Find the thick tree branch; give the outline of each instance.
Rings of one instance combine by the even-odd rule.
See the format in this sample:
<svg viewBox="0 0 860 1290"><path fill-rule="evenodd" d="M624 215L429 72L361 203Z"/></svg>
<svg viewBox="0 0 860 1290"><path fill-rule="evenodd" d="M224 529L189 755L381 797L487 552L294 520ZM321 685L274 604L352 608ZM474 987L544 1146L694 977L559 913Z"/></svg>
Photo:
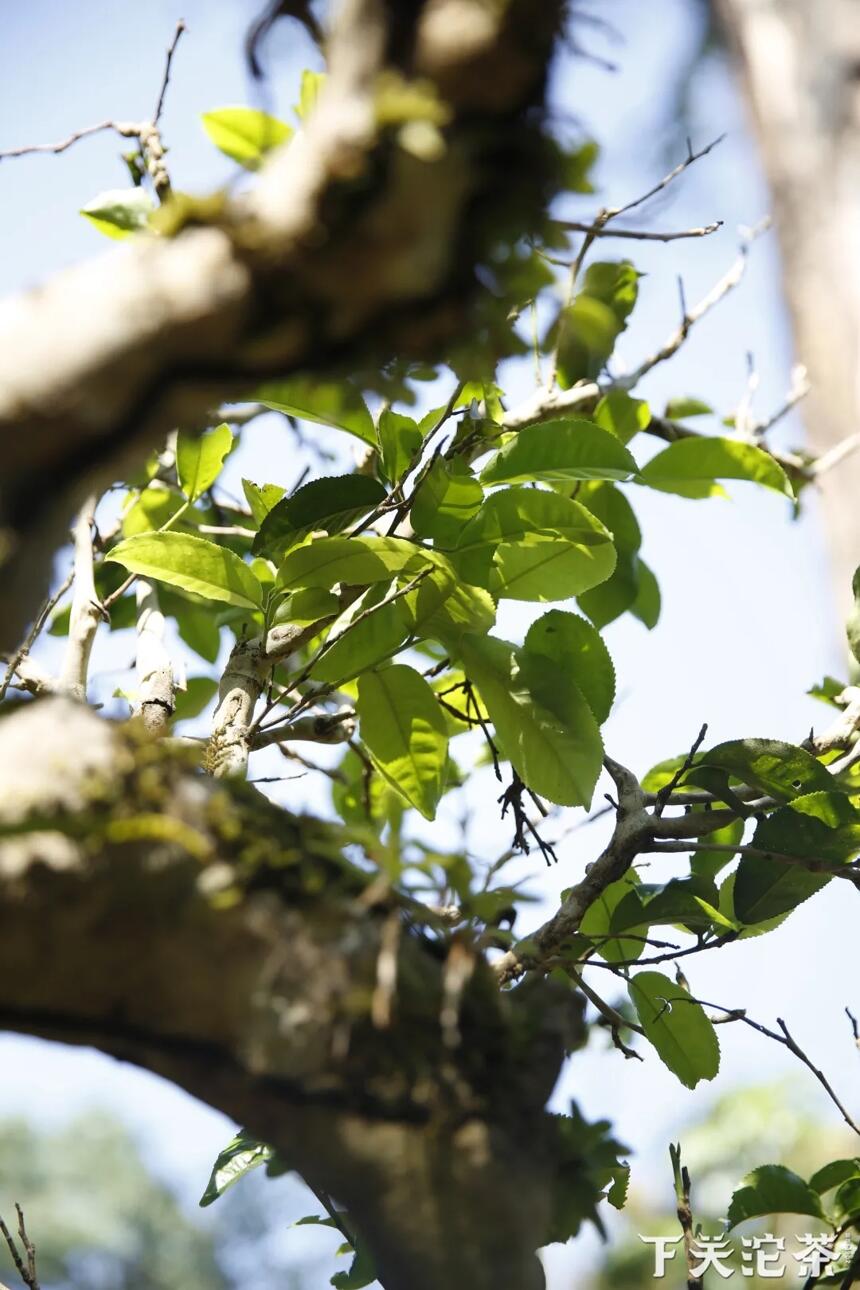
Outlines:
<svg viewBox="0 0 860 1290"><path fill-rule="evenodd" d="M487 965L470 950L470 969L453 996L445 946L415 925L416 903L369 899L369 876L343 860L344 832L282 813L247 785L216 781L196 773L183 750L102 720L82 705L60 699L37 701L4 719L0 733L0 920L0 1026L48 1038L94 1046L170 1078L274 1144L310 1184L346 1204L375 1250L386 1290L494 1290L503 1283L538 1290L543 1280L533 1249L544 1239L554 1177L552 1121L543 1111L567 1043L578 1041L582 1015L571 995L538 982L501 995ZM377 1028L380 954L390 983L385 1027ZM389 936L392 918L400 924L395 948Z"/></svg>
<svg viewBox="0 0 860 1290"><path fill-rule="evenodd" d="M468 333L482 257L515 227L519 237L537 225L549 193L551 163L528 109L538 106L564 0L551 0L537 11L525 0L490 7L480 0L426 0L404 12L390 0L342 0L329 40L330 78L301 135L273 158L249 195L198 202L177 200L165 208L161 236L140 236L113 254L65 273L36 292L0 306L0 426L6 446L0 466L0 530L4 560L0 575L0 608L7 649L15 646L44 593L50 556L61 541L72 510L175 428L201 426L220 400L245 398L258 381L297 372L384 362L391 356L437 356L451 336ZM379 99L382 73L421 80L447 119L431 151L414 148L407 121L392 120ZM61 483L48 494L43 483L48 475Z"/></svg>

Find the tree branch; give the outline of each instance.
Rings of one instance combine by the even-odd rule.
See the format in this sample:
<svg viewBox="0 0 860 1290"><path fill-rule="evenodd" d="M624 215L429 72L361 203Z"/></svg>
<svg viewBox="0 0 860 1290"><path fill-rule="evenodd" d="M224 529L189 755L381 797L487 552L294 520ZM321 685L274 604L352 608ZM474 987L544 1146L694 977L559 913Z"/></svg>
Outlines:
<svg viewBox="0 0 860 1290"><path fill-rule="evenodd" d="M395 894L364 898L373 876L343 859L344 830L282 812L247 785L200 777L185 749L142 737L133 724L113 725L78 703L56 698L29 703L0 722L0 921L0 1026L47 1038L92 1046L163 1075L221 1110L277 1149L311 1184L346 1205L376 1254L385 1290L493 1290L502 1284L537 1290L543 1279L533 1251L545 1238L554 1179L553 1119L543 1109L568 1044L582 1039L581 1009L570 992L540 981L501 995L487 963L471 948L469 975L449 973L444 943L415 924L416 902L401 907ZM375 1027L373 1005L382 953L389 1001L386 1030ZM402 922L394 946L391 919Z"/></svg>
<svg viewBox="0 0 860 1290"><path fill-rule="evenodd" d="M480 287L476 269L501 235L513 202L520 233L536 229L554 180L533 108L540 106L548 61L560 20L563 0L551 0L537 11L525 0L488 9L482 0L438 0L413 6L407 19L393 0L344 0L329 36L330 77L299 139L273 155L250 193L201 201L175 199L162 214L161 235L140 235L117 252L62 274L36 292L0 306L0 427L6 446L0 466L4 563L0 572L0 613L7 649L15 646L43 596L51 558L72 513L87 494L106 485L177 425L202 428L219 401L244 399L258 382L295 373L375 366L391 357L437 357L452 336L468 333ZM449 116L438 155L429 160L410 152L408 132L377 119L377 77L384 71L421 79L444 102ZM42 484L48 473L61 484L48 495ZM397 42L386 39L394 20L401 22Z"/></svg>

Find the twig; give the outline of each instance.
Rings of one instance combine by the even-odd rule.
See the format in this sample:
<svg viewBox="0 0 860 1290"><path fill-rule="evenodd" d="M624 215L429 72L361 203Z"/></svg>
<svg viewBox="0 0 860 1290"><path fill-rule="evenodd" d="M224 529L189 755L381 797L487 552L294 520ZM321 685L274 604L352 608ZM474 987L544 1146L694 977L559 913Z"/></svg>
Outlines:
<svg viewBox="0 0 860 1290"><path fill-rule="evenodd" d="M654 820L645 809L644 795L636 777L626 768L606 756L604 764L615 784L618 795L615 830L607 846L599 857L589 867L584 877L570 889L564 902L556 914L528 939L536 949L521 954L516 946L500 958L494 966L497 977L502 984L516 978L530 966L555 955L576 932L586 911L608 886L626 873L645 841L652 836Z"/></svg>
<svg viewBox="0 0 860 1290"><path fill-rule="evenodd" d="M699 321L739 284L745 271L749 250L754 240L770 227L770 217L766 218L747 232L742 242L740 252L734 264L699 303L686 312L680 326L667 340L662 347L643 361L633 372L616 382L617 387L627 390L632 389L654 367L670 358L680 349L693 325Z"/></svg>
<svg viewBox="0 0 860 1290"><path fill-rule="evenodd" d="M560 226L567 230L581 233L600 238L609 237L666 243L682 239L705 237L718 231L723 225L724 221L718 220L709 225L671 232L662 232L624 229L575 221L560 221Z"/></svg>
<svg viewBox="0 0 860 1290"><path fill-rule="evenodd" d="M670 1144L669 1149L673 1172L677 1216L682 1230L687 1269L687 1290L702 1290L704 1280L695 1270L699 1264L695 1243L695 1233L690 1196L690 1179L688 1170L681 1162L681 1149L680 1144Z"/></svg>
<svg viewBox="0 0 860 1290"><path fill-rule="evenodd" d="M693 150L689 139L687 143L688 150L686 158L665 175L662 179L643 195L623 206L611 209L609 213L610 218L614 218L640 206L663 190L693 164L707 155L725 139L727 134L723 133L703 148L697 152Z"/></svg>
<svg viewBox="0 0 860 1290"><path fill-rule="evenodd" d="M40 1290L36 1266L36 1252L35 1247L27 1234L23 1211L20 1205L16 1203L15 1207L18 1218L18 1233L26 1260L25 1264L14 1238L2 1218L0 1218L0 1230L6 1242L18 1273L28 1290Z"/></svg>
<svg viewBox="0 0 860 1290"><path fill-rule="evenodd" d="M812 1072L842 1116L843 1120L854 1133L860 1136L860 1128L848 1112L822 1071L816 1067L810 1058L791 1035L783 1018L777 1018L777 1024L781 1033L772 1030L749 1017L744 1010L727 1008L723 1005L710 1003L704 1000L690 1000L704 1007L715 1008L719 1011L731 1015L731 1019L740 1021L760 1033L785 1047L791 1052Z"/></svg>
<svg viewBox="0 0 860 1290"><path fill-rule="evenodd" d="M0 151L0 161L38 153L60 154L82 139L107 130L113 130L124 138L137 137L138 127L130 123L120 123L110 120L105 120L93 126L87 127L74 132L63 140L55 144L26 145L18 148Z"/></svg>
<svg viewBox="0 0 860 1290"><path fill-rule="evenodd" d="M163 110L166 93L170 79L171 67L174 54L182 34L187 30L186 24L183 19L179 19L171 42L166 53L166 59L163 77L152 121L152 126L157 126Z"/></svg>
<svg viewBox="0 0 860 1290"><path fill-rule="evenodd" d="M809 857L801 857L773 851L752 845L706 843L708 850L733 854L749 855L801 867L813 873L843 878L860 888L860 871L849 865L835 865L830 862ZM650 853L684 853L694 849L688 841L655 841L643 845L643 851Z"/></svg>
<svg viewBox="0 0 860 1290"><path fill-rule="evenodd" d="M0 702L4 699L15 673L39 636L49 616L60 600L71 586L74 579L74 569L72 569L53 594L46 599L38 613L26 637L10 659L0 687Z"/></svg>
<svg viewBox="0 0 860 1290"><path fill-rule="evenodd" d="M856 1017L846 1005L845 1012L851 1026L855 1046L860 1050L860 1026Z"/></svg>
<svg viewBox="0 0 860 1290"><path fill-rule="evenodd" d="M707 723L703 723L697 736L682 764L676 771L669 782L656 794L654 806L654 817L660 817L669 801L674 790L680 783L684 776L691 768L697 753L706 736L708 727Z"/></svg>

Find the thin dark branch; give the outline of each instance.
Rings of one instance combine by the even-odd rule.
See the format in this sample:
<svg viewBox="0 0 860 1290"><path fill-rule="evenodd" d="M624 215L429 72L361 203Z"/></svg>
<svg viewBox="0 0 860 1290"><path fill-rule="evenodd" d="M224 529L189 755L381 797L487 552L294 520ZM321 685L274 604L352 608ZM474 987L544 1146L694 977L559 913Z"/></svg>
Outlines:
<svg viewBox="0 0 860 1290"><path fill-rule="evenodd" d="M60 154L82 139L104 131L111 130L115 131L123 137L131 137L136 134L136 128L110 120L106 120L92 126L75 131L62 141L54 144L46 144L26 145L21 147L0 152L0 160L15 158L27 155L41 153Z"/></svg>
<svg viewBox="0 0 860 1290"><path fill-rule="evenodd" d="M692 766L696 755L707 734L707 723L703 723L697 736L681 766L677 769L669 782L657 793L654 806L654 817L660 817L674 790Z"/></svg>
<svg viewBox="0 0 860 1290"><path fill-rule="evenodd" d="M16 670L23 659L29 652L42 630L48 617L64 594L69 590L74 579L74 567L54 593L46 599L38 613L25 639L9 660L6 672L0 685L0 702L4 699Z"/></svg>
<svg viewBox="0 0 860 1290"><path fill-rule="evenodd" d="M860 1128L848 1112L824 1074L813 1062L792 1036L783 1018L777 1018L779 1033L750 1018L743 1009L734 1009L702 1000L690 999L704 1007L714 1008L729 1015L730 1019L739 1021L786 1048L810 1070L841 1114L843 1119L856 1135L860 1136Z"/></svg>
<svg viewBox="0 0 860 1290"><path fill-rule="evenodd" d="M184 19L179 19L177 23L173 38L166 52L166 59L163 77L152 122L154 126L158 125L163 110L167 88L169 84L172 62L176 48L182 35L187 29Z"/></svg>
<svg viewBox="0 0 860 1290"><path fill-rule="evenodd" d="M660 181L644 194L623 206L611 209L608 213L609 217L613 218L626 213L642 205L663 190L677 178L694 163L707 155L725 139L726 134L724 133L696 153L688 144L688 156L663 177Z"/></svg>

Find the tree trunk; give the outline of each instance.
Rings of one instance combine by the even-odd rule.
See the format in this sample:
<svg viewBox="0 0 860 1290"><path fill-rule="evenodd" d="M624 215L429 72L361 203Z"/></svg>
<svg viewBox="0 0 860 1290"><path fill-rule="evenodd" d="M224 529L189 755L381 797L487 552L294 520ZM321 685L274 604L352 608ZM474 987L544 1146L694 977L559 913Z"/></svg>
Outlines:
<svg viewBox="0 0 860 1290"><path fill-rule="evenodd" d="M793 323L798 359L808 367L813 391L805 407L810 446L817 455L835 447L860 431L860 72L860 8L855 0L713 0L744 80L772 197L784 265L784 285ZM860 452L855 451L822 478L823 505L840 605L848 600L853 572L860 562Z"/></svg>

